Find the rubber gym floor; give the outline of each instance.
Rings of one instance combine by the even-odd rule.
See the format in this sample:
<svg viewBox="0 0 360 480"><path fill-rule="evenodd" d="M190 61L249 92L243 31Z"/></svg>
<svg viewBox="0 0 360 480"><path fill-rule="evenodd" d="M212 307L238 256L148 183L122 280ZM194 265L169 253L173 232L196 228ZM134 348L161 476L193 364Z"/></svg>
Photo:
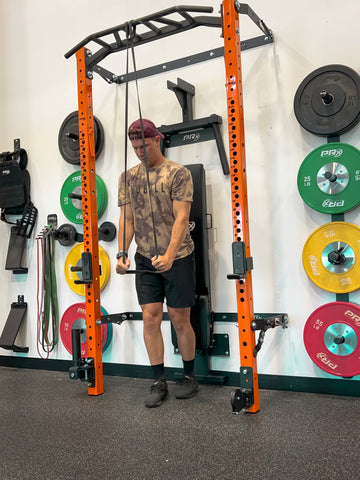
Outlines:
<svg viewBox="0 0 360 480"><path fill-rule="evenodd" d="M89 397L85 383L70 380L67 373L60 372L0 367L0 408L1 448L0 480L70 479L75 480L162 480L166 479L217 480L237 479L258 480L287 479L347 480L359 478L360 462L359 447L360 399L356 397L311 394L282 391L260 390L260 411L255 414L232 415L230 397L234 387L203 385L195 398L188 400L176 400L173 395L175 384L169 382L170 398L158 408L148 409L143 406L143 396L151 384L150 380L104 376L104 394Z"/></svg>

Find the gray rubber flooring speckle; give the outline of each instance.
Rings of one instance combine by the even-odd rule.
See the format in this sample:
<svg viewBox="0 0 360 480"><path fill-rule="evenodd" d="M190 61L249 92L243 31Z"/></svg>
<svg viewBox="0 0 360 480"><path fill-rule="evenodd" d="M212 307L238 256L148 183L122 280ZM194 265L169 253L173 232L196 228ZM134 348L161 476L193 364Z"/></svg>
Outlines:
<svg viewBox="0 0 360 480"><path fill-rule="evenodd" d="M148 409L144 407L143 397L152 382L148 380L104 376L104 395L88 396L86 384L70 380L67 373L0 367L0 480L69 480L165 480L169 479L194 480L308 480L347 480L360 478L359 436L360 432L360 399L356 397L322 395L264 390L260 390L260 413L232 415L230 397L233 387L203 385L195 398L188 400L176 400L173 394L175 384L169 383L170 399L158 408Z"/></svg>

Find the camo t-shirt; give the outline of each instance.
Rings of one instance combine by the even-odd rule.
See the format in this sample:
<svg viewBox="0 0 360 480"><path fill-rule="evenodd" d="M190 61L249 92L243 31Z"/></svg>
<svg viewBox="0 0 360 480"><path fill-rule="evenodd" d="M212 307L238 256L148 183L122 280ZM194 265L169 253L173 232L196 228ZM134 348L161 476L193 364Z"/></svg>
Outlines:
<svg viewBox="0 0 360 480"><path fill-rule="evenodd" d="M190 171L185 167L166 158L162 165L149 170L149 176L151 191L151 198L154 218L155 232L159 255L165 254L170 241L172 228L175 218L173 211L173 200L193 202L193 185ZM141 163L128 170L126 175L127 185L125 190L125 172L122 173L119 179L118 198L118 206L122 206L130 203L134 218L134 233L137 246L137 252L150 259L156 254L150 199L145 165ZM188 230L185 237L176 255L176 259L182 258L190 254L194 249L194 245Z"/></svg>

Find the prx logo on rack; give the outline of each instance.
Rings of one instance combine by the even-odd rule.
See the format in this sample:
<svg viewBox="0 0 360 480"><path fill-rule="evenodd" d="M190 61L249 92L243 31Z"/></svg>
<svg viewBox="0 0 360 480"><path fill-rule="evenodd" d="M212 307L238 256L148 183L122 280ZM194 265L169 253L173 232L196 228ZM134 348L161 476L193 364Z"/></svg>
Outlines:
<svg viewBox="0 0 360 480"><path fill-rule="evenodd" d="M194 141L194 142L199 140L201 136L200 132L196 132L194 133L188 133L183 135L183 141L187 141L191 140Z"/></svg>

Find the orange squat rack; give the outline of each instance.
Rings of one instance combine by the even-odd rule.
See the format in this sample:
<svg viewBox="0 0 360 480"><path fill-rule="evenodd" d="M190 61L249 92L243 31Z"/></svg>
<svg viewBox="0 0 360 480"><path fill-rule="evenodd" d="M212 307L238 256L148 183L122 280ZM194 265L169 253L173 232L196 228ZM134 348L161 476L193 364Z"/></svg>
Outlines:
<svg viewBox="0 0 360 480"><path fill-rule="evenodd" d="M87 262L91 267L91 278L86 280L86 321L88 357L84 362L90 373L85 375L90 396L103 393L103 377L101 339L100 278L96 197L95 150L92 102L92 79L94 70L109 83L121 83L120 77L99 66L99 62L109 54L125 49L130 40L139 44L144 43L199 26L217 27L222 28L224 40L224 48L217 49L193 62L197 62L223 55L225 63L228 123L233 231L233 261L234 273L227 276L236 281L237 310L239 330L240 354L240 389L233 393L232 401L234 414L241 410L255 414L259 409L259 399L255 334L252 324L254 317L252 289L247 191L244 121L241 62L241 45L239 31L239 13L246 13L265 34L249 40L243 44L244 49L273 42L272 33L248 6L235 0L223 0L222 5L222 17L191 17L190 12L212 12L212 7L174 7L89 36L65 55L67 59L76 52L77 60L80 157L81 164L82 198L85 254L83 258L83 265ZM135 33L136 26L140 24L151 27L151 22L157 19L161 18L165 27L150 28L148 33L141 35ZM166 15L178 13L185 19L177 24L172 19L167 23L163 21ZM101 46L100 50L93 55L85 46L91 40ZM103 37L114 35L115 43L107 44ZM120 38L120 29L129 35L123 42ZM179 61L176 61L173 68L179 68ZM188 64L189 58L183 60L184 66ZM73 373L72 378L82 378Z"/></svg>
<svg viewBox="0 0 360 480"><path fill-rule="evenodd" d="M236 396L248 413L256 413L259 409L259 399L257 365L257 360L253 353L256 345L255 334L251 327L251 323L254 319L251 268L246 264L246 260L251 258L250 253L249 222L247 194L246 162L244 120L241 57L241 48L239 30L239 16L232 0L224 0L223 8L224 61L225 59L228 124L232 208L234 271L236 271L235 260L239 254L245 258L243 275L235 275L240 355L240 383L242 390L235 393L232 402L234 406Z"/></svg>
<svg viewBox="0 0 360 480"><path fill-rule="evenodd" d="M86 68L85 58L88 50L84 48L76 53L77 61L78 103L80 158L82 193L83 227L84 253L90 253L91 282L85 284L86 320L87 344L87 358L91 359L89 363L93 369L88 382L88 395L98 395L103 393L103 376L101 330L100 278L99 250L98 239L98 223L96 189L95 152L94 127L92 96L92 83ZM84 254L83 261L84 266Z"/></svg>

